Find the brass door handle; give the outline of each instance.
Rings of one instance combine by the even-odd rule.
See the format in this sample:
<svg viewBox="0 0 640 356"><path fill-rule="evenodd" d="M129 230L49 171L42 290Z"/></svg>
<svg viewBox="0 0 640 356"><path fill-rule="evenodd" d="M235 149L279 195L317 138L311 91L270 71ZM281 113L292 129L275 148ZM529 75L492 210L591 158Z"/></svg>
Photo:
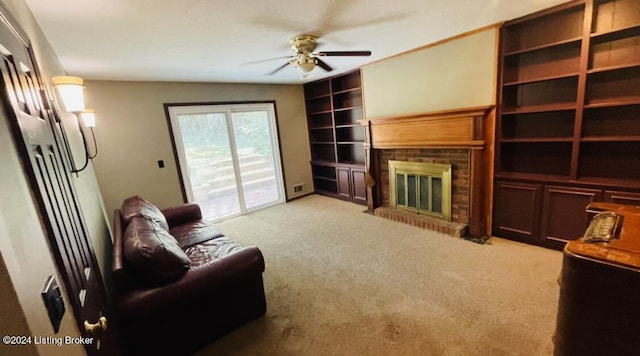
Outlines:
<svg viewBox="0 0 640 356"><path fill-rule="evenodd" d="M106 331L107 327L107 321L106 317L102 316L101 316L97 322L93 324L88 322L87 320L84 321L84 325L85 329L88 334L92 335L99 331Z"/></svg>

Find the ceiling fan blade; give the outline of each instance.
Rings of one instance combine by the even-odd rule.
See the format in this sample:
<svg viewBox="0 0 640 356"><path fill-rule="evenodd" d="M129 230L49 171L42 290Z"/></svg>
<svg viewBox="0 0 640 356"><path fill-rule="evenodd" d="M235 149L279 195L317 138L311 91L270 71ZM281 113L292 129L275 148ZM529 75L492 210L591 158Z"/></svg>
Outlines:
<svg viewBox="0 0 640 356"><path fill-rule="evenodd" d="M369 56L371 55L371 51L323 51L315 54L315 55L320 56Z"/></svg>
<svg viewBox="0 0 640 356"><path fill-rule="evenodd" d="M277 57L264 59L252 61L242 63L242 65L248 65L261 63L275 60L284 59L291 59L297 57L295 56L279 56L281 57Z"/></svg>
<svg viewBox="0 0 640 356"><path fill-rule="evenodd" d="M327 64L327 63L316 57L315 60L317 65L328 72L333 70L333 68Z"/></svg>
<svg viewBox="0 0 640 356"><path fill-rule="evenodd" d="M289 61L287 62L281 66L269 73L268 74L268 75L272 75L276 73L281 70L287 66L291 64L291 62Z"/></svg>

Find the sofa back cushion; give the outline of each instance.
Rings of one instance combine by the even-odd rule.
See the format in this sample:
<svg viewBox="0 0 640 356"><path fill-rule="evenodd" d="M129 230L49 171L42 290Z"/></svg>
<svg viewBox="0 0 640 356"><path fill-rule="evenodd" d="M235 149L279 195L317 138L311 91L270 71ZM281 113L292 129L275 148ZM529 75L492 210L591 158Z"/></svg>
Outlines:
<svg viewBox="0 0 640 356"><path fill-rule="evenodd" d="M157 207L148 201L141 197L136 195L125 199L121 208L122 218L125 226L127 226L133 217L140 216L148 217L158 223L164 229L168 231L169 230L169 226L165 217Z"/></svg>
<svg viewBox="0 0 640 356"><path fill-rule="evenodd" d="M166 284L177 279L189 270L191 266L190 260L173 237L154 220L144 216L136 216L131 219L124 234L123 254L128 264L144 284L156 286Z"/></svg>

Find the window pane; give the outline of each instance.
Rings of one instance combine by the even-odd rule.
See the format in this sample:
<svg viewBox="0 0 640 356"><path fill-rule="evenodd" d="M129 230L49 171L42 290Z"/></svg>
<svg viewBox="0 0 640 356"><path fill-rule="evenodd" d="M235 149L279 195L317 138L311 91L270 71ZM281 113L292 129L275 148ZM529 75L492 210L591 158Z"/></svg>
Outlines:
<svg viewBox="0 0 640 356"><path fill-rule="evenodd" d="M430 210L429 201L430 201L429 184L429 180L428 176L420 176L420 196L419 200L420 204L419 210Z"/></svg>
<svg viewBox="0 0 640 356"><path fill-rule="evenodd" d="M272 151L272 139L269 124L269 116L267 111L232 112L232 117L237 151L237 155L242 183L246 207L250 209L280 200L276 175L275 158Z"/></svg>
<svg viewBox="0 0 640 356"><path fill-rule="evenodd" d="M408 175L407 180L408 180L407 184L408 196L408 206L413 208L417 208L417 188L416 184L417 180L415 175Z"/></svg>
<svg viewBox="0 0 640 356"><path fill-rule="evenodd" d="M442 203L443 205L442 192L442 178L432 177L432 197L433 195L432 204L432 212L443 213Z"/></svg>
<svg viewBox="0 0 640 356"><path fill-rule="evenodd" d="M406 205L405 196L405 176L402 174L397 174L396 177L396 195L397 205L401 205L404 206Z"/></svg>
<svg viewBox="0 0 640 356"><path fill-rule="evenodd" d="M180 127L188 169L188 176L195 201L201 205L202 213L205 218L213 218L233 214L240 211L240 205L233 170L228 132L224 113L209 113L207 114L197 114L179 115Z"/></svg>

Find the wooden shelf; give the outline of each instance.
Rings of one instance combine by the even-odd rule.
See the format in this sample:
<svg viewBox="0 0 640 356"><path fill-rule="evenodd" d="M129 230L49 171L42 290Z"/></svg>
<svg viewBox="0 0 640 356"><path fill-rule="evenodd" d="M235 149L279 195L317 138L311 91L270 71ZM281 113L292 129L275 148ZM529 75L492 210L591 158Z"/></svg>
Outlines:
<svg viewBox="0 0 640 356"><path fill-rule="evenodd" d="M640 142L640 135L638 136L599 136L583 137L581 138L581 142Z"/></svg>
<svg viewBox="0 0 640 356"><path fill-rule="evenodd" d="M552 42L551 42L536 46L513 51L505 53L505 57L519 55L526 53L542 50L544 50L569 44L581 42L582 38L581 36L571 38Z"/></svg>
<svg viewBox="0 0 640 356"><path fill-rule="evenodd" d="M336 124L335 127L336 129L343 128L361 127L363 126L360 124Z"/></svg>
<svg viewBox="0 0 640 356"><path fill-rule="evenodd" d="M320 111L316 111L308 112L307 115L310 116L321 115L326 114L330 114L333 112L330 110L324 110Z"/></svg>
<svg viewBox="0 0 640 356"><path fill-rule="evenodd" d="M542 77L526 80L511 82L504 83L503 86L506 87L532 83L562 79L568 78L575 77L577 78L579 74L578 72L571 72L573 73L568 73L564 74Z"/></svg>
<svg viewBox="0 0 640 356"><path fill-rule="evenodd" d="M598 33L605 33L614 32L637 26L640 18L640 6L637 0L611 0L601 1L594 1L593 8L594 8L591 28L591 32Z"/></svg>
<svg viewBox="0 0 640 356"><path fill-rule="evenodd" d="M557 137L553 138L547 137L542 137L538 138L505 138L501 139L501 142L509 143L512 142L529 143L552 142L571 142L573 141L573 137Z"/></svg>
<svg viewBox="0 0 640 356"><path fill-rule="evenodd" d="M495 178L504 179L518 180L525 181L548 182L557 183L567 183L571 181L568 175L556 175L540 174L528 173L506 172L500 172L495 174Z"/></svg>
<svg viewBox="0 0 640 356"><path fill-rule="evenodd" d="M587 187L606 189L620 189L624 190L631 189L640 189L640 182L635 180L602 178L594 177L580 177L576 179L571 179L567 176L560 176L533 174L528 174L505 172L495 173L495 178L501 180L520 181L530 183L562 185L573 186L577 185Z"/></svg>
<svg viewBox="0 0 640 356"><path fill-rule="evenodd" d="M610 199L609 190L627 194L638 194L640 187L640 3L636 0L585 0L571 2L505 23L502 32L502 54L500 63L501 85L498 92L501 105L497 113L494 182L495 186L493 232L496 236L520 239L529 243L562 248L562 242L580 237L586 227L581 217L588 202Z"/></svg>
<svg viewBox="0 0 640 356"><path fill-rule="evenodd" d="M318 193L342 199L350 200L361 204L366 203L366 187L364 181L364 163L365 153L364 146L365 134L364 127L358 122L363 119L362 97L360 71L355 71L350 73L305 84L304 91L306 99L312 160L311 165L314 184L314 190Z"/></svg>
<svg viewBox="0 0 640 356"><path fill-rule="evenodd" d="M544 141L546 142L502 142L500 146L500 172L506 172L569 176L570 172L572 153L572 142L568 141L557 142Z"/></svg>
<svg viewBox="0 0 640 356"><path fill-rule="evenodd" d="M590 46L589 61L589 74L593 74L605 71L616 70L637 67L640 65L640 26L633 26L621 30L609 32L607 34L592 38Z"/></svg>
<svg viewBox="0 0 640 356"><path fill-rule="evenodd" d="M305 101L311 101L326 98L330 98L331 96L330 92L325 94L323 94L311 97L305 98Z"/></svg>
<svg viewBox="0 0 640 356"><path fill-rule="evenodd" d="M590 36L593 41L611 41L621 39L626 37L639 36L640 34L640 25L632 25L626 27L615 29L611 29L607 31L592 33Z"/></svg>
<svg viewBox="0 0 640 356"><path fill-rule="evenodd" d="M583 3L579 2L557 6L556 11L550 10L546 10L518 19L510 21L504 28L503 35L503 53L507 55L565 44L569 42L580 41L584 30L583 27L584 23L585 7Z"/></svg>
<svg viewBox="0 0 640 356"><path fill-rule="evenodd" d="M326 181L333 182L337 181L336 180L335 176L334 178L326 177L322 176L314 175L314 179L324 180Z"/></svg>
<svg viewBox="0 0 640 356"><path fill-rule="evenodd" d="M627 64L610 66L597 68L594 68L587 71L588 74L594 74L612 71L622 70L627 69L640 68L640 61L636 62L635 62Z"/></svg>
<svg viewBox="0 0 640 356"><path fill-rule="evenodd" d="M350 106L348 107L343 107L334 109L334 112L348 111L362 109L362 106Z"/></svg>
<svg viewBox="0 0 640 356"><path fill-rule="evenodd" d="M559 111L576 110L576 103L562 103L564 104L543 105L515 108L507 108L503 109L502 114L505 115L520 114L535 113L539 113Z"/></svg>
<svg viewBox="0 0 640 356"><path fill-rule="evenodd" d="M337 95L347 93L351 93L355 92L359 93L361 92L361 88L359 87L353 87L355 88L351 88L342 90L335 91L334 90L333 95Z"/></svg>
<svg viewBox="0 0 640 356"><path fill-rule="evenodd" d="M604 178L598 177L591 177L586 176L580 177L575 182L586 185L592 185L599 188L620 189L624 190L629 189L633 189L635 190L640 189L640 181L636 180L624 179Z"/></svg>
<svg viewBox="0 0 640 356"><path fill-rule="evenodd" d="M361 89L361 78L359 70L346 74L335 77L330 80L331 87L333 92L336 93L351 91L356 91Z"/></svg>
<svg viewBox="0 0 640 356"><path fill-rule="evenodd" d="M640 141L598 141L596 142L582 142L580 145L580 156L578 160L578 166L579 168L578 177L592 177L631 180L635 180L640 181L640 168L638 152L640 152Z"/></svg>
<svg viewBox="0 0 640 356"><path fill-rule="evenodd" d="M309 127L309 130L313 131L316 130L322 130L333 129L333 126L329 125L325 126L319 126Z"/></svg>
<svg viewBox="0 0 640 356"><path fill-rule="evenodd" d="M330 84L328 81L319 81L304 86L304 92L305 98L309 100L326 96L329 96L331 91Z"/></svg>
<svg viewBox="0 0 640 356"><path fill-rule="evenodd" d="M629 97L607 98L592 98L588 99L588 103L584 105L584 108L593 108L610 107L614 107L632 105L636 105L640 103L640 96L627 96Z"/></svg>
<svg viewBox="0 0 640 356"><path fill-rule="evenodd" d="M538 111L543 108L564 109L569 105L576 105L578 78L573 76L545 81L540 81L514 86L503 86L502 91L502 97L503 109L508 112L513 111L520 112L521 108L528 110Z"/></svg>
<svg viewBox="0 0 640 356"><path fill-rule="evenodd" d="M572 138L574 133L574 123L576 110L566 110L564 111L557 111L541 112L518 114L503 114L501 117L501 137L502 141L526 139L548 140L568 138Z"/></svg>
<svg viewBox="0 0 640 356"><path fill-rule="evenodd" d="M584 107L586 109L605 108L610 107L616 107L634 105L640 105L640 96L636 97L630 97L622 99L615 100L601 101L594 103L585 104Z"/></svg>

